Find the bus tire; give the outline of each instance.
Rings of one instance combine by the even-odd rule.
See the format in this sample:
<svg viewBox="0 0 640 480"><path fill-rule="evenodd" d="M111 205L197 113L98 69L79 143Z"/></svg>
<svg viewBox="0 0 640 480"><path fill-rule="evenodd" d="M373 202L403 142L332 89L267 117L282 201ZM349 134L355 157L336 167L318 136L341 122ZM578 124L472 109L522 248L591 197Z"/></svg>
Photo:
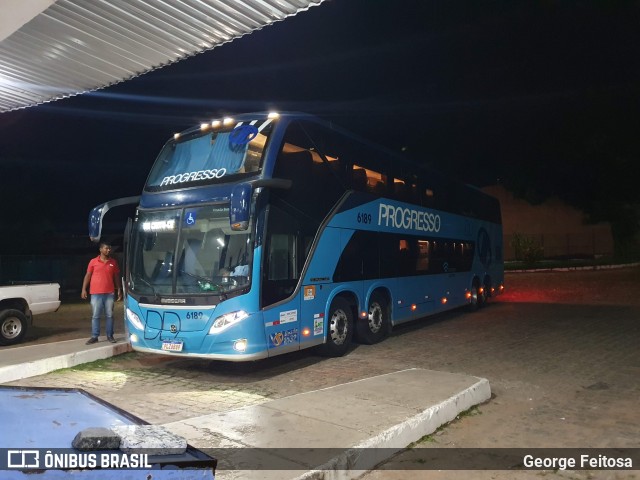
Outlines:
<svg viewBox="0 0 640 480"><path fill-rule="evenodd" d="M11 345L19 343L24 337L26 333L28 324L26 315L19 310L13 309L8 309L0 312L0 345Z"/></svg>
<svg viewBox="0 0 640 480"><path fill-rule="evenodd" d="M352 310L350 304L343 298L337 297L332 302L329 312L327 323L327 330L325 343L319 346L319 351L323 356L334 357L338 357L344 355L349 349L353 335L353 330L354 326Z"/></svg>
<svg viewBox="0 0 640 480"><path fill-rule="evenodd" d="M387 335L389 331L390 319L388 303L384 297L378 293L374 293L370 298L368 310L368 314L366 318L359 318L356 324L357 334L357 340L366 344L374 344L383 340Z"/></svg>
<svg viewBox="0 0 640 480"><path fill-rule="evenodd" d="M477 311L482 305L482 295L480 292L480 284L478 280L474 279L472 286L470 290L470 298L468 307L469 311Z"/></svg>
<svg viewBox="0 0 640 480"><path fill-rule="evenodd" d="M484 296L483 294L484 299L484 303L488 302L489 298L492 297L492 284L491 279L489 276L485 276L484 283Z"/></svg>

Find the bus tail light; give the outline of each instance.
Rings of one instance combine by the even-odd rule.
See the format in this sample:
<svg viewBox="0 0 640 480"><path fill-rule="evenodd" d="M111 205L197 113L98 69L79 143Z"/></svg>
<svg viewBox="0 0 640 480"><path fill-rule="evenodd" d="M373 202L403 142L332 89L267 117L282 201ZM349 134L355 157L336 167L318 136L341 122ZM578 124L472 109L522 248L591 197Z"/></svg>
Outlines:
<svg viewBox="0 0 640 480"><path fill-rule="evenodd" d="M443 305L447 303L448 301L447 297L442 297L441 300L441 302Z"/></svg>
<svg viewBox="0 0 640 480"><path fill-rule="evenodd" d="M216 318L212 326L209 331L209 334L214 334L219 333L223 331L229 327L243 320L249 316L245 311L241 310L225 314Z"/></svg>
<svg viewBox="0 0 640 480"><path fill-rule="evenodd" d="M414 311L417 309L417 305L416 304L412 304L411 306L411 310Z"/></svg>
<svg viewBox="0 0 640 480"><path fill-rule="evenodd" d="M465 297L467 300L471 300L472 296L472 293L470 291L466 291L465 296Z"/></svg>

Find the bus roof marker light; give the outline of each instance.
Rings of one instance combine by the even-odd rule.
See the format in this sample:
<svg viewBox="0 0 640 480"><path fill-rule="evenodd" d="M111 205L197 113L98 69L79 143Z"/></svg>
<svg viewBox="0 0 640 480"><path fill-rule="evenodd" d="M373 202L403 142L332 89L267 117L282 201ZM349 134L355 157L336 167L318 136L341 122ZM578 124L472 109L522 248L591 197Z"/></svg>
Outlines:
<svg viewBox="0 0 640 480"><path fill-rule="evenodd" d="M179 133L175 133L173 136L174 140L178 140L180 138L181 134Z"/></svg>
<svg viewBox="0 0 640 480"><path fill-rule="evenodd" d="M201 131L205 131L210 128L210 124L208 123L202 123L200 126Z"/></svg>
<svg viewBox="0 0 640 480"><path fill-rule="evenodd" d="M227 117L223 119L223 124L225 125L229 125L234 122L233 118Z"/></svg>
<svg viewBox="0 0 640 480"><path fill-rule="evenodd" d="M267 118L272 119L274 119L279 118L280 114L277 112L269 112Z"/></svg>
<svg viewBox="0 0 640 480"><path fill-rule="evenodd" d="M221 121L219 120L215 120L211 122L211 126L214 128L220 127L221 123Z"/></svg>

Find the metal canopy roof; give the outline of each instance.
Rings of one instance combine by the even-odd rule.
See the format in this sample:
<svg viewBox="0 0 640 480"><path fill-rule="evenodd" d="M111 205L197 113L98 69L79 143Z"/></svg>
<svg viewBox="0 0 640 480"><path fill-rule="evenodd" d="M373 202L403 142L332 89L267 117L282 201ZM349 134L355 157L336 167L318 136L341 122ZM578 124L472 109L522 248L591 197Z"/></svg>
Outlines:
<svg viewBox="0 0 640 480"><path fill-rule="evenodd" d="M210 49L319 4L325 0L28 0L2 0L0 7L0 113L75 95L111 85Z"/></svg>

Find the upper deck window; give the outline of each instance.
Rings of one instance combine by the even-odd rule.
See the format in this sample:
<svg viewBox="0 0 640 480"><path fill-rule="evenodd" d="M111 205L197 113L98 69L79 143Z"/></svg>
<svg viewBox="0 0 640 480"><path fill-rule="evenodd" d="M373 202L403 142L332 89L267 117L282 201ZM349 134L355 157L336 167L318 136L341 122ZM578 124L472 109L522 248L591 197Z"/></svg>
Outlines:
<svg viewBox="0 0 640 480"><path fill-rule="evenodd" d="M272 127L272 119L255 121L234 123L231 127L216 128L205 124L200 130L180 136L168 142L158 156L147 181L145 190L152 191L170 190L213 183L220 183L237 179L237 175L250 175L260 172L264 150Z"/></svg>

